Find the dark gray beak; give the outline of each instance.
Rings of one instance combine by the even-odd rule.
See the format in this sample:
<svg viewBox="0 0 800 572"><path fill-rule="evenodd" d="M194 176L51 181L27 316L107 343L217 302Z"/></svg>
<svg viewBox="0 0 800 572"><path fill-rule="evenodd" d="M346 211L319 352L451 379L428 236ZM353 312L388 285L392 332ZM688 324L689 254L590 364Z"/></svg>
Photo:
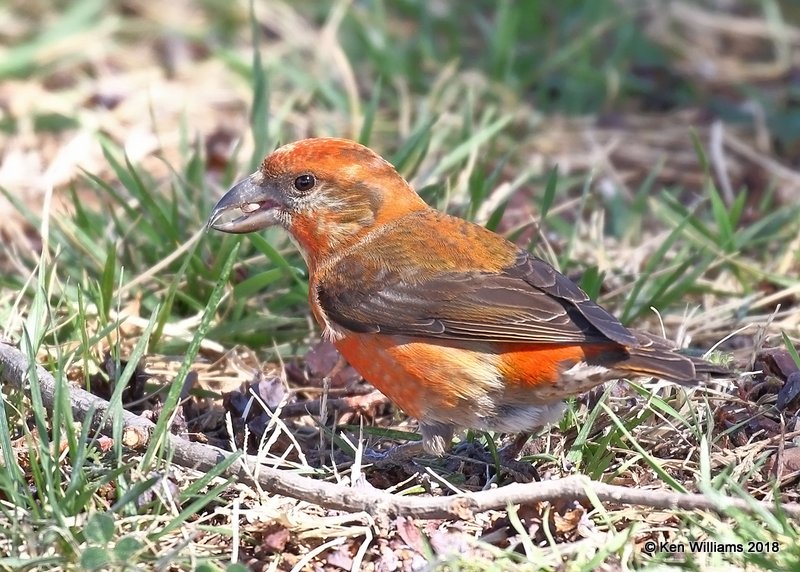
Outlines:
<svg viewBox="0 0 800 572"><path fill-rule="evenodd" d="M222 232L238 234L260 230L277 223L275 207L280 206L270 186L263 184L263 176L260 172L256 172L233 186L216 204L210 216L206 226Z"/></svg>

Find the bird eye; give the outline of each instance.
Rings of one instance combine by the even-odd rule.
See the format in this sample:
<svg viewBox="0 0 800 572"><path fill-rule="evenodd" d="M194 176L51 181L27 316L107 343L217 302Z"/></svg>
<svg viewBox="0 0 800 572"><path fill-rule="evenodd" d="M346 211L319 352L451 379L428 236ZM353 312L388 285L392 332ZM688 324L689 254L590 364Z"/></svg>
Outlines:
<svg viewBox="0 0 800 572"><path fill-rule="evenodd" d="M296 178L294 182L294 187L299 191L304 192L309 190L314 187L316 181L313 175L308 174L304 174Z"/></svg>

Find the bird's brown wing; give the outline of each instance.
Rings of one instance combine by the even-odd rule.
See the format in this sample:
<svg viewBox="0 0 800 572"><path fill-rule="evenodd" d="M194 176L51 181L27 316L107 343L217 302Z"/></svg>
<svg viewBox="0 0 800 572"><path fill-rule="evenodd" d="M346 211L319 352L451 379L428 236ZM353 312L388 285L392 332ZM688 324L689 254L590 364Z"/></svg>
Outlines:
<svg viewBox="0 0 800 572"><path fill-rule="evenodd" d="M437 264L420 265L394 260L391 267L374 258L345 257L316 286L317 301L329 320L351 331L358 332L456 340L555 344L616 342L623 345L637 345L637 338L615 318L595 303L577 286L546 263L520 250L513 264L499 271L426 271L425 268L443 267Z"/></svg>

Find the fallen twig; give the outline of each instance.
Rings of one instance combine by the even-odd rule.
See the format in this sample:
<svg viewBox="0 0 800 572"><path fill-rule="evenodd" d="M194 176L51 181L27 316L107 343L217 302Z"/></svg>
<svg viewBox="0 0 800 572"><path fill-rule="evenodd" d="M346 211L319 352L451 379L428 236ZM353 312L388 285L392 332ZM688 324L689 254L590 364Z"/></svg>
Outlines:
<svg viewBox="0 0 800 572"><path fill-rule="evenodd" d="M572 476L557 480L504 486L498 489L440 497L404 497L369 488L355 488L302 476L292 472L264 466L256 456L243 455L225 471L224 476L231 476L249 484L258 484L264 491L297 499L328 508L352 512L365 511L377 518L400 516L424 519L471 519L475 513L496 509L503 509L510 504L528 504L541 501L576 500L591 501L596 498L601 501L645 506L660 509L706 510L722 514L731 509L753 511L760 507L774 512L780 510L793 517L800 517L800 503L777 504L726 497L629 488L593 481L584 476ZM184 467L207 472L232 454L216 447L189 441L171 434L168 438L174 462ZM91 421L93 428L110 434L111 421L106 414L110 403L79 388L70 388L70 399L73 415L80 420L85 420L90 410L94 413ZM29 362L23 353L9 345L0 343L0 382L7 383L22 391L28 382ZM143 447L155 425L144 418L123 410L125 433L134 437L127 444L135 448ZM36 370L45 407L52 408L57 382L49 372L37 364Z"/></svg>

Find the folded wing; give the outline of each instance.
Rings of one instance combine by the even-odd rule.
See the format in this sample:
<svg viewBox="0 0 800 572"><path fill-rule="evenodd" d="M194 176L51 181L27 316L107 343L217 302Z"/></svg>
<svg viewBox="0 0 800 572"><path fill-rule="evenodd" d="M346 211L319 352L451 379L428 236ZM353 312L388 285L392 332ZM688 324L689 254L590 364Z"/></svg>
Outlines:
<svg viewBox="0 0 800 572"><path fill-rule="evenodd" d="M344 257L317 287L317 298L328 319L351 331L441 339L498 342L570 344L578 343L616 342L622 345L638 345L637 338L615 318L595 303L571 281L544 262L520 250L515 263L499 271L472 270L437 272L424 270L438 265L403 264L402 258L389 267L376 258Z"/></svg>

